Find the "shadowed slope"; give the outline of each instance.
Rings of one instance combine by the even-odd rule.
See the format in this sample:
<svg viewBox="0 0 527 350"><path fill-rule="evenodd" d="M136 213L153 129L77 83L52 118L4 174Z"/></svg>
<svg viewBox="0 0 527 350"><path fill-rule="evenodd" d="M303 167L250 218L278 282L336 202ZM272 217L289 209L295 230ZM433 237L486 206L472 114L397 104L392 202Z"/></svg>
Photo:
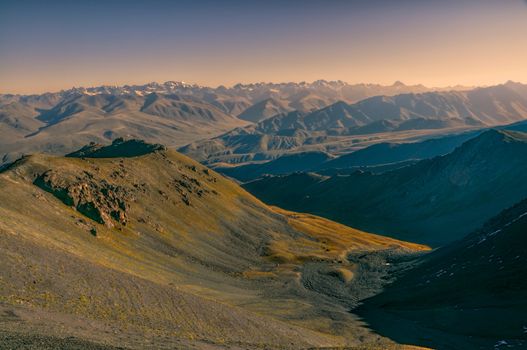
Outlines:
<svg viewBox="0 0 527 350"><path fill-rule="evenodd" d="M435 138L419 142L403 143L380 143L337 157L332 157L328 154L316 151L290 154L286 154L270 161L228 166L222 163L214 167L214 169L228 176L243 182L255 180L265 175L284 175L296 172L316 172L320 174L330 174L335 173L350 174L358 170L370 171L380 173L409 165L423 159L431 158L449 153L464 142L479 135L482 131L474 131L458 134ZM516 129L521 125L514 125Z"/></svg>
<svg viewBox="0 0 527 350"><path fill-rule="evenodd" d="M378 175L366 172L357 172L347 176L336 176L328 177L298 174L270 177L248 183L244 187L267 203L297 211L305 211L330 218L352 226L409 240L436 245L441 245L460 238L480 226L488 219L527 195L527 186L522 176L527 170L527 135L522 133L490 130L466 142L451 153Z"/></svg>
<svg viewBox="0 0 527 350"><path fill-rule="evenodd" d="M244 182L250 181L259 178L265 174L279 175L282 174L288 174L299 171L304 171L319 167L333 158L329 155L322 152L307 152L309 153L304 153L285 155L275 160L273 160L263 163L226 167L215 167L215 170L223 174L241 181Z"/></svg>
<svg viewBox="0 0 527 350"><path fill-rule="evenodd" d="M437 251L422 259L421 265L407 273L383 293L367 301L361 312L371 324L383 334L405 343L412 343L441 349L455 348L477 348L506 348L521 349L527 346L526 302L527 284L525 277L527 273L527 255L525 251L527 223L527 201L524 200L486 223L483 227L462 240ZM386 322L386 317L395 318L390 322Z"/></svg>

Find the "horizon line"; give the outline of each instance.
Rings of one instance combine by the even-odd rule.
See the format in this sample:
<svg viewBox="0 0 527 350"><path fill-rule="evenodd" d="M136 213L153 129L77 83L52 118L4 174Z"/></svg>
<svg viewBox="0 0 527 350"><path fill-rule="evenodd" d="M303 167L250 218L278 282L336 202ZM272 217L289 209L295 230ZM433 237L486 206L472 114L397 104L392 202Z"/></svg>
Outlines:
<svg viewBox="0 0 527 350"><path fill-rule="evenodd" d="M385 84L377 82L349 82L339 79L335 80L317 79L310 82L305 80L299 81L270 81L240 82L232 84L219 84L215 85L201 84L193 82L192 83L182 80L167 80L163 82L154 81L150 81L139 83L121 83L93 85L89 86L83 85L70 87L52 91L46 90L39 92L22 93L4 92L0 91L0 95L29 96L36 95L40 95L48 93L58 93L65 92L77 89L83 89L87 90L102 87L127 87L142 86L152 84L157 84L161 85L172 82L185 84L191 87L196 87L216 89L223 87L231 89L238 85L255 85L259 84L264 85L308 84L313 84L317 82L337 83L341 83L352 86L363 85L376 85L386 87L393 86L400 84L407 86L422 86L429 89L445 89L458 87L471 89L502 85L509 83L513 83L526 84L522 82L509 79L502 83L481 84L476 85L459 83L440 86L430 86L420 83L405 83L401 80L397 80L391 84Z"/></svg>

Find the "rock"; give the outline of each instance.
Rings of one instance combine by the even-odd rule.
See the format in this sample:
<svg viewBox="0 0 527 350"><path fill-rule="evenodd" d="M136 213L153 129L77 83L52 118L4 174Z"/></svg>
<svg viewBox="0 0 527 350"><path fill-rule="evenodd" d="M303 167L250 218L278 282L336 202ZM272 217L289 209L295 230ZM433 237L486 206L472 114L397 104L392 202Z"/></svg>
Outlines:
<svg viewBox="0 0 527 350"><path fill-rule="evenodd" d="M65 204L73 207L78 211L87 217L99 223L104 224L109 227L113 227L116 222L125 226L128 220L126 215L127 207L126 200L130 198L130 194L123 188L119 186L113 185L104 180L98 180L94 178L92 174L86 174L74 176L50 171L46 171L35 179L34 184L44 190L52 194L59 199Z"/></svg>

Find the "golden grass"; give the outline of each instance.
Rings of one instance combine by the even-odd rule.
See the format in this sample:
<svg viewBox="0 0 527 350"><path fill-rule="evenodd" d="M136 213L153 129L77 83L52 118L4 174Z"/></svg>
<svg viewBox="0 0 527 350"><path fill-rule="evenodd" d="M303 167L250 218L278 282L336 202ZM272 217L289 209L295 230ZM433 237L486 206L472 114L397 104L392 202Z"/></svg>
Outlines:
<svg viewBox="0 0 527 350"><path fill-rule="evenodd" d="M343 282L348 283L352 280L354 276L354 272L353 272L348 268L337 268L336 271L338 272L339 276L339 277Z"/></svg>
<svg viewBox="0 0 527 350"><path fill-rule="evenodd" d="M426 251L432 249L424 245L401 241L391 238L361 231L314 215L292 212L276 207L271 207L273 211L286 217L289 225L305 235L295 238L279 236L268 244L268 258L277 263L287 263L298 264L308 261L328 261L345 262L348 253L355 250L369 251L399 248L415 251ZM345 273L347 277L350 273Z"/></svg>

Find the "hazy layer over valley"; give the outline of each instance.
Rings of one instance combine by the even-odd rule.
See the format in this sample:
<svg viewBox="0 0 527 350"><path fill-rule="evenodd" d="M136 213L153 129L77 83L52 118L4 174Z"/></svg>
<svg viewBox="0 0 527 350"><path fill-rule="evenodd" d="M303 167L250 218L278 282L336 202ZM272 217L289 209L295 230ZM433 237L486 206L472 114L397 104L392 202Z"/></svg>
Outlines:
<svg viewBox="0 0 527 350"><path fill-rule="evenodd" d="M502 85L465 91L432 92L403 94L390 97L386 96L371 97L354 104L339 101L326 107L310 112L296 110L288 113L282 113L243 128L239 128L209 140L195 142L180 149L184 153L207 164L224 163L240 163L273 159L285 154L312 151L326 152L335 155L351 152L379 142L403 142L420 140L437 135L512 123L524 120L527 113L527 86L517 83L509 82Z"/></svg>

